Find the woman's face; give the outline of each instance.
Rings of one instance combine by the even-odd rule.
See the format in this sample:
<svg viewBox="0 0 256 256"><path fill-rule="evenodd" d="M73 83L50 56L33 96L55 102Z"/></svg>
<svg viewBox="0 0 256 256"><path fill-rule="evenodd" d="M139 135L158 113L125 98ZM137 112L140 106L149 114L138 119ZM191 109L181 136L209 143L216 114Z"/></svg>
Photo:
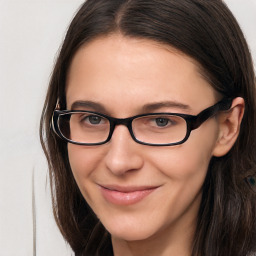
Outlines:
<svg viewBox="0 0 256 256"><path fill-rule="evenodd" d="M85 199L106 228L111 233L113 238L130 241L147 239L158 236L179 237L184 237L184 233L191 235L194 230L202 192L202 187L218 136L218 123L216 118L210 118L197 129L191 132L189 139L183 144L176 146L167 146L161 147L141 145L135 142L130 135L128 129L123 125L116 126L111 140L107 144L96 146L83 146L68 144L68 152L70 164L77 183ZM213 89L203 78L200 74L198 66L188 57L169 47L147 40L126 38L119 35L113 35L97 39L82 47L77 53L72 61L67 81L66 96L68 110L73 105L79 106L79 102L87 102L86 106L76 107L76 109L100 112L116 118L124 118L149 112L170 112L196 115L201 111L217 102L217 95Z"/></svg>

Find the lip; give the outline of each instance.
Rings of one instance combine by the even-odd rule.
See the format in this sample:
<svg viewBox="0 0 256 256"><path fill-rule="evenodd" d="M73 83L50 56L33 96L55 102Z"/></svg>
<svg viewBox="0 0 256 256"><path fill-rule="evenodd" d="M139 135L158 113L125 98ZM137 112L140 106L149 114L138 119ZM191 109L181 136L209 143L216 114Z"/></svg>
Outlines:
<svg viewBox="0 0 256 256"><path fill-rule="evenodd" d="M154 186L128 187L123 187L111 185L107 186L100 186L100 188L102 195L104 199L113 204L120 205L130 205L135 204L141 201L158 188L158 186L152 187Z"/></svg>

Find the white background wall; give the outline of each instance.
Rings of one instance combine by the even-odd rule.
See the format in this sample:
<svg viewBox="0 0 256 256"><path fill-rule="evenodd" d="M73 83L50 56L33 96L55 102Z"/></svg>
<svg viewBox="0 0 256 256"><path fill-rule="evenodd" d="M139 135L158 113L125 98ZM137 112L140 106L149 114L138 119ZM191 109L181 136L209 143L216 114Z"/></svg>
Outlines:
<svg viewBox="0 0 256 256"><path fill-rule="evenodd" d="M62 40L67 27L75 11L83 1L79 0L0 0L0 128L0 256L28 256L33 255L46 256L59 256L72 255L71 251L64 242L56 227L52 217L50 199L46 162L39 144L38 133L39 120L49 78L56 53ZM256 0L225 0L237 18L248 40L256 64ZM33 219L33 202L35 207L36 218Z"/></svg>

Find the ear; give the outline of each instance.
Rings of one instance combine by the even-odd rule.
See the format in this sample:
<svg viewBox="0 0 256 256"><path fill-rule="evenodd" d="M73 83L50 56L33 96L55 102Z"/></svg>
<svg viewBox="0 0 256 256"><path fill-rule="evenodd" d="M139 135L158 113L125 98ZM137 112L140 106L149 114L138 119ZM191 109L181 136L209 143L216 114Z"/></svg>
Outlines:
<svg viewBox="0 0 256 256"><path fill-rule="evenodd" d="M231 108L227 111L220 112L218 115L218 123L219 127L218 138L216 142L216 144L213 151L213 156L219 157L223 156L228 153L234 144L239 134L241 122L243 117L244 113L245 106L244 99L240 97L238 97L233 100Z"/></svg>

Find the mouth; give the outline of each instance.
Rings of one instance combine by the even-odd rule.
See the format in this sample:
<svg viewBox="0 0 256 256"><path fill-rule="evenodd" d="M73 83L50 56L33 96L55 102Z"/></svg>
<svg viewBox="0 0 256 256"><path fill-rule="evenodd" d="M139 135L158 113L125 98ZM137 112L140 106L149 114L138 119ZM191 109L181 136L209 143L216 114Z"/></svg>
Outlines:
<svg viewBox="0 0 256 256"><path fill-rule="evenodd" d="M158 189L159 186L153 186L127 187L123 187L111 185L106 185L108 186L100 186L100 188L103 198L107 201L113 204L118 205L130 205L135 204L143 200L144 199L153 192Z"/></svg>

